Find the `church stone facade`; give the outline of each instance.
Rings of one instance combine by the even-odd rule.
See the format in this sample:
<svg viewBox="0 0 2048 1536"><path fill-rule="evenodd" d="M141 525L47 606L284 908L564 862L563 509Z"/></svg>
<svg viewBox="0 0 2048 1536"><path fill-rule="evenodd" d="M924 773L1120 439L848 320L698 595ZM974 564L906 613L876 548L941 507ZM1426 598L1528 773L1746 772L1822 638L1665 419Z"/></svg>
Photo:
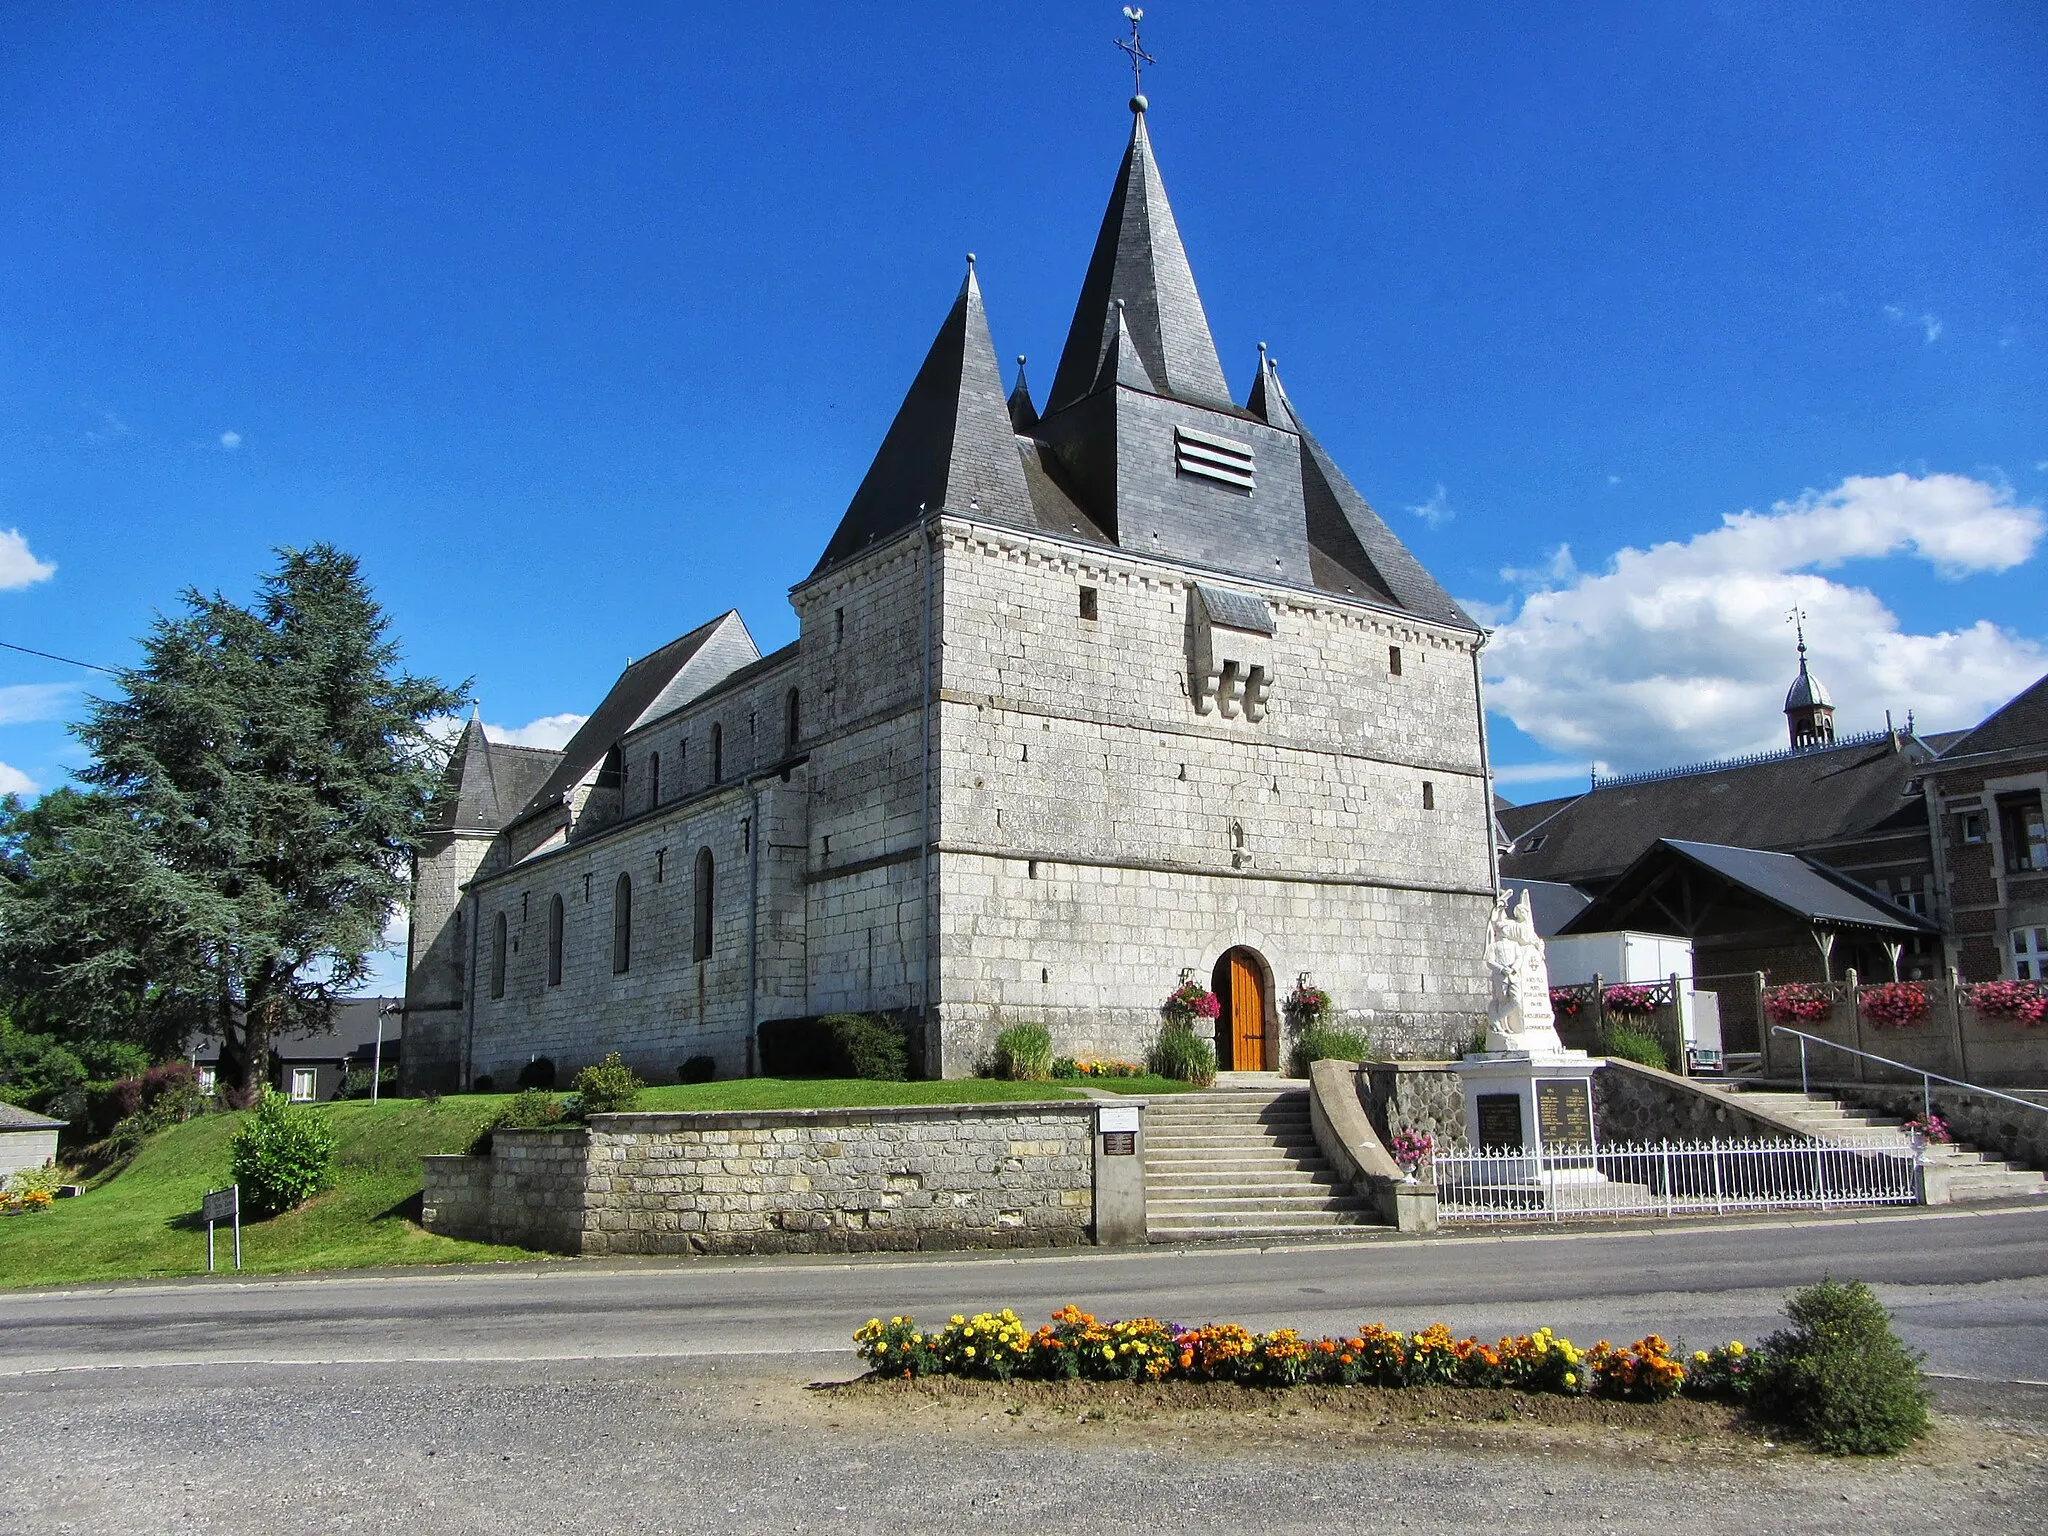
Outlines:
<svg viewBox="0 0 2048 1536"><path fill-rule="evenodd" d="M1141 1059L1183 970L1229 993L1218 1043L1224 1067L1279 1066L1284 994L1304 971L1386 1048L1456 1053L1484 1018L1483 943L1496 880L1477 662L1484 636L1392 534L1306 429L1263 356L1245 404L1230 395L1138 110L1051 391L1037 409L1021 372L1006 398L972 261L965 281L867 475L816 568L792 590L800 638L766 657L730 612L630 666L561 754L503 747L472 722L452 758L438 824L417 860L407 998L406 1073L414 1089L510 1079L537 1054L569 1071L614 1049L654 1082L707 1055L722 1077L754 1072L762 1022L841 1011L888 1012L910 1027L927 1073L971 1073L1007 1024L1045 1023L1060 1054Z"/></svg>

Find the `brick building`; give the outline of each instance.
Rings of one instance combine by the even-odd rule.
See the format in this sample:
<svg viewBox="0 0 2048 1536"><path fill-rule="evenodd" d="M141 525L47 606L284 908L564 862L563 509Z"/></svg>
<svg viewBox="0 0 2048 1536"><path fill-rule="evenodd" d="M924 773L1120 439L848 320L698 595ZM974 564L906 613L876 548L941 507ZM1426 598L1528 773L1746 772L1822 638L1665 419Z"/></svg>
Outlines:
<svg viewBox="0 0 2048 1536"><path fill-rule="evenodd" d="M1477 670L1483 635L1402 545L1307 430L1262 354L1244 405L1230 394L1150 145L1142 98L1043 410L1019 373L1006 397L973 264L882 445L817 566L792 589L800 638L763 657L736 612L714 619L631 666L561 755L507 750L472 725L451 768L439 831L418 862L408 983L407 1076L413 1088L508 1076L537 1053L568 1069L614 1048L655 1081L708 1054L724 1076L753 1071L760 1022L841 1010L892 1011L912 1024L927 1071L967 1073L1007 1023L1044 1022L1062 1054L1139 1057L1158 1028L1160 1001L1187 969L1225 995L1218 1045L1225 1067L1276 1064L1283 991L1304 970L1389 1046L1460 1046L1484 1011L1483 941L1496 877Z"/></svg>

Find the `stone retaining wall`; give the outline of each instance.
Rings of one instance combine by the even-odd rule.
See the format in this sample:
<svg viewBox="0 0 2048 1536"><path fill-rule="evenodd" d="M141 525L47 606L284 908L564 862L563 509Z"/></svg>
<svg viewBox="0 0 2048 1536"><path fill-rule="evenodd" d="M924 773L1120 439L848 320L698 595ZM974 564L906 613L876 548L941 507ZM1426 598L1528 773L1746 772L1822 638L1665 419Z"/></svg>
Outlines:
<svg viewBox="0 0 2048 1536"><path fill-rule="evenodd" d="M423 1224L446 1235L577 1254L710 1254L867 1251L1063 1245L1088 1241L1094 1212L1096 1104L1090 1100L1041 1103L739 1113L631 1114L594 1117L587 1131L498 1131L489 1157L428 1157Z"/></svg>
<svg viewBox="0 0 2048 1536"><path fill-rule="evenodd" d="M1948 1127L1952 1139L1980 1151L2038 1170L2048 1171L2048 1113L2034 1112L1995 1098L1937 1086L1932 1093L1934 1111ZM1831 1085L1826 1091L1857 1107L1902 1119L1917 1119L1923 1111L1922 1090L1917 1084L1909 1088L1874 1085ZM2015 1095L2048 1106L2048 1092Z"/></svg>
<svg viewBox="0 0 2048 1536"><path fill-rule="evenodd" d="M1446 1146L1464 1139L1464 1100L1461 1079L1442 1061L1364 1063L1359 1076L1359 1091L1373 1129L1384 1145L1396 1131L1407 1130L1427 1132L1438 1146Z"/></svg>
<svg viewBox="0 0 2048 1536"><path fill-rule="evenodd" d="M1593 1077L1595 1133L1601 1142L1808 1140L1812 1137L1797 1121L1754 1104L1745 1104L1739 1094L1628 1061L1611 1058Z"/></svg>

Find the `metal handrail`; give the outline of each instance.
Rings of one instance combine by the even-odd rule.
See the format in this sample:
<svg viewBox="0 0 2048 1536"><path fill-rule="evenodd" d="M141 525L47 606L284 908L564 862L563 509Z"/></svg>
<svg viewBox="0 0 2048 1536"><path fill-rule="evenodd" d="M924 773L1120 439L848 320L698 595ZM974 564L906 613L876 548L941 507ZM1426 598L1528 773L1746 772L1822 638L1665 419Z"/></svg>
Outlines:
<svg viewBox="0 0 2048 1536"><path fill-rule="evenodd" d="M1921 1076L1923 1083L1923 1126L1931 1114L1931 1080L1938 1080L1969 1092L1989 1096L2043 1113L2048 1115L2048 1106L1979 1085L1973 1084L1780 1025L1772 1025L1770 1033L1794 1036L1800 1043L1802 1093L1810 1095L1807 1048L1809 1042Z"/></svg>

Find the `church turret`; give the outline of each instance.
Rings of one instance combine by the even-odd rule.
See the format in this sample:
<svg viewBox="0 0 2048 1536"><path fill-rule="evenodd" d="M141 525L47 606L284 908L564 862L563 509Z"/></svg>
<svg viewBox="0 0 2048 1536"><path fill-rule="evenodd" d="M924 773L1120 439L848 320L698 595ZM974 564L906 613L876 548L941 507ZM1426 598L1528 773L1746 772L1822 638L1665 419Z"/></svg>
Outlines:
<svg viewBox="0 0 2048 1536"><path fill-rule="evenodd" d="M1832 745L1835 740L1832 700L1826 688L1809 670L1807 645L1803 635L1803 614L1795 614L1794 619L1797 628L1799 667L1798 674L1787 695L1784 707L1792 749L1796 751Z"/></svg>
<svg viewBox="0 0 2048 1536"><path fill-rule="evenodd" d="M1006 403L1013 429L1019 435L1028 434L1038 421L1039 416L1031 398L1026 376L1026 357L1021 354L1017 357L1016 380Z"/></svg>

